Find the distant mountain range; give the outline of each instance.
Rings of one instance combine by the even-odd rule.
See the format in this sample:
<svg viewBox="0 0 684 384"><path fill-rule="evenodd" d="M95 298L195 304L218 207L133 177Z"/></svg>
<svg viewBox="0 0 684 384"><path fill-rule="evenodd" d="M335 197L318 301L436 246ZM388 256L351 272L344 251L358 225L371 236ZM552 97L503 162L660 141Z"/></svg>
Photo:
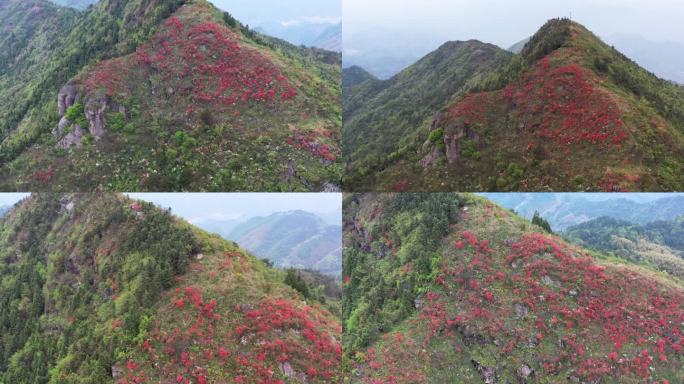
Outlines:
<svg viewBox="0 0 684 384"><path fill-rule="evenodd" d="M253 218L242 223L235 225L232 230L226 237L234 241L257 256L271 261L276 267L283 268L293 267L303 269L312 269L328 274L339 274L341 270L341 225L328 225L321 218L314 214L302 211L291 211L272 214L271 216Z"/></svg>
<svg viewBox="0 0 684 384"><path fill-rule="evenodd" d="M476 40L447 43L386 81L361 73L359 68L343 69L343 86L343 154L347 168L344 186L350 191L425 191L470 190L503 191L670 191L684 189L684 88L657 77L580 25L567 19L553 19L548 22L526 43L522 42L511 48L515 53Z"/></svg>
<svg viewBox="0 0 684 384"><path fill-rule="evenodd" d="M514 210L523 217L531 218L535 212L539 212L542 217L548 221L555 232L562 232L572 226L580 224L602 217L607 217L618 220L622 220L639 225L643 225L656 221L671 221L684 213L684 196L680 195L663 197L645 202L639 202L629 199L616 197L611 199L593 199L580 193L561 194L545 193L497 193L493 194L485 193L484 196L509 209Z"/></svg>
<svg viewBox="0 0 684 384"><path fill-rule="evenodd" d="M604 252L609 252L633 262L649 264L674 276L684 279L684 215L671 220L659 220L644 224L635 224L629 221L615 219L607 217L602 217L568 228L562 235L567 239L581 246Z"/></svg>
<svg viewBox="0 0 684 384"><path fill-rule="evenodd" d="M311 22L303 20L288 22L272 22L264 23L255 28L256 31L272 36L283 39L293 44L319 48L337 52L342 52L342 23L334 23Z"/></svg>

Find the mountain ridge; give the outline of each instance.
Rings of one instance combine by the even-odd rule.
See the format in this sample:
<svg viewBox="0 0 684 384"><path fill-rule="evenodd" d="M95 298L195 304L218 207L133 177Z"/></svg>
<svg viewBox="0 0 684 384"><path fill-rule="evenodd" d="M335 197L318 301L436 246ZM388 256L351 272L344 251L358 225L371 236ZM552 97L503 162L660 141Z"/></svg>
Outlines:
<svg viewBox="0 0 684 384"><path fill-rule="evenodd" d="M283 282L285 274L271 268L231 242L209 234L151 204L112 194L34 194L24 200L0 221L3 230L0 239L1 274L5 282L0 290L4 310L0 335L3 354L0 363L0 380L7 382L192 382L281 380L285 382L328 382L336 380L341 351L336 336L340 331L338 320L314 301L307 303L302 296ZM27 289L13 289L22 283Z"/></svg>
<svg viewBox="0 0 684 384"><path fill-rule="evenodd" d="M257 217L250 219L234 228L227 236L259 257L270 260L276 267L285 268L314 269L327 274L338 275L341 267L341 229L339 225L328 225L317 215L301 210L275 213L266 217Z"/></svg>
<svg viewBox="0 0 684 384"><path fill-rule="evenodd" d="M399 148L379 159L379 150L369 151L374 155L353 154L346 186L352 189L437 190L539 191L550 190L623 191L636 189L644 191L672 190L683 183L678 173L684 149L683 135L684 97L680 87L659 79L604 43L584 27L567 19L554 19L546 23L524 47L519 55L512 55L503 67L489 73L463 92L442 100L443 105L435 116L423 116L431 122L413 127L414 136L401 136ZM373 123L381 123L388 116L377 113ZM352 131L344 134L358 139L359 134ZM350 121L345 104L345 121Z"/></svg>

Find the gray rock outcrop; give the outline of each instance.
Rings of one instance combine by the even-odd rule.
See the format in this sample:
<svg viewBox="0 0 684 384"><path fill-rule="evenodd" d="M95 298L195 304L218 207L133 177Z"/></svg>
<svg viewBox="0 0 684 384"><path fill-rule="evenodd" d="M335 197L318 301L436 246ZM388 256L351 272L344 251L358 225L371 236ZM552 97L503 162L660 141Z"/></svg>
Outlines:
<svg viewBox="0 0 684 384"><path fill-rule="evenodd" d="M126 108L122 105L115 102L106 97L90 98L81 101L81 97L79 89L75 84L66 84L60 91L58 95L58 111L61 117L62 117L57 127L53 129L52 134L58 141L58 147L65 149L74 146L81 147L81 139L88 133L97 141L103 137L106 131L106 116L107 110L124 114L124 118L128 118ZM82 127L70 121L65 117L67 110L77 102L82 102L84 105L84 113L88 123L88 127Z"/></svg>
<svg viewBox="0 0 684 384"><path fill-rule="evenodd" d="M76 86L71 84L68 84L62 87L58 95L58 109L60 116L64 116L68 108L77 102L80 98L79 90Z"/></svg>

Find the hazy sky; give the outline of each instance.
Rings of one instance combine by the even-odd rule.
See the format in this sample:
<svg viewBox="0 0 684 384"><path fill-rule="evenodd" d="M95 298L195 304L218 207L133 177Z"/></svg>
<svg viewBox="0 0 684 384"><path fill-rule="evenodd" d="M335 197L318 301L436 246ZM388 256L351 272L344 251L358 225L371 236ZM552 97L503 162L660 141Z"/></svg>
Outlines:
<svg viewBox="0 0 684 384"><path fill-rule="evenodd" d="M25 197L29 195L28 193L0 193L0 207L3 206L9 206L13 205L20 200Z"/></svg>
<svg viewBox="0 0 684 384"><path fill-rule="evenodd" d="M305 21L314 22L339 22L342 14L342 5L340 0L209 0L217 7L230 13L241 22L254 26L271 21L282 22L286 23L291 22Z"/></svg>
<svg viewBox="0 0 684 384"><path fill-rule="evenodd" d="M613 34L638 34L655 41L667 41L684 42L684 0L565 0L561 1L543 0L423 0L419 1L373 0L343 0L345 53L354 54L358 50L382 49L383 44L396 51L396 56L402 56L400 50L422 55L433 50L446 41L476 39L506 48L533 34L550 18L568 16L581 23L598 35L605 38ZM422 52L415 53L416 45L426 46Z"/></svg>
<svg viewBox="0 0 684 384"><path fill-rule="evenodd" d="M684 193L538 193L543 194L553 195L561 197L566 196L580 196L590 201L602 201L618 199L626 199L641 203L652 202L663 198L679 196L684 196ZM500 196L502 197L514 195L518 193L506 193L499 192L495 193L478 193L481 195L491 199ZM530 194L528 193L519 193L522 194Z"/></svg>
<svg viewBox="0 0 684 384"><path fill-rule="evenodd" d="M299 210L322 214L341 211L342 195L335 193L197 193L136 193L128 195L134 198L152 202L163 207L170 207L174 213L197 225L207 220L242 220L257 216L265 216L277 212Z"/></svg>

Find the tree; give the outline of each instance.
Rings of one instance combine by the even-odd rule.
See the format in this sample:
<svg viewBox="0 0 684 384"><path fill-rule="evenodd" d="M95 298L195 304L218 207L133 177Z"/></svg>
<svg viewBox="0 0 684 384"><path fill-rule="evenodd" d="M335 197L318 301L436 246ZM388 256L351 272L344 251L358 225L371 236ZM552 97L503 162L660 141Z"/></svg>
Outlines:
<svg viewBox="0 0 684 384"><path fill-rule="evenodd" d="M548 221L543 218L536 210L535 212L532 219L531 223L540 227L549 233L553 233L553 232L550 225Z"/></svg>
<svg viewBox="0 0 684 384"><path fill-rule="evenodd" d="M310 294L308 286L306 282L302 277L300 272L293 268L289 268L285 277L284 282L288 285L302 294L305 298L309 298Z"/></svg>

